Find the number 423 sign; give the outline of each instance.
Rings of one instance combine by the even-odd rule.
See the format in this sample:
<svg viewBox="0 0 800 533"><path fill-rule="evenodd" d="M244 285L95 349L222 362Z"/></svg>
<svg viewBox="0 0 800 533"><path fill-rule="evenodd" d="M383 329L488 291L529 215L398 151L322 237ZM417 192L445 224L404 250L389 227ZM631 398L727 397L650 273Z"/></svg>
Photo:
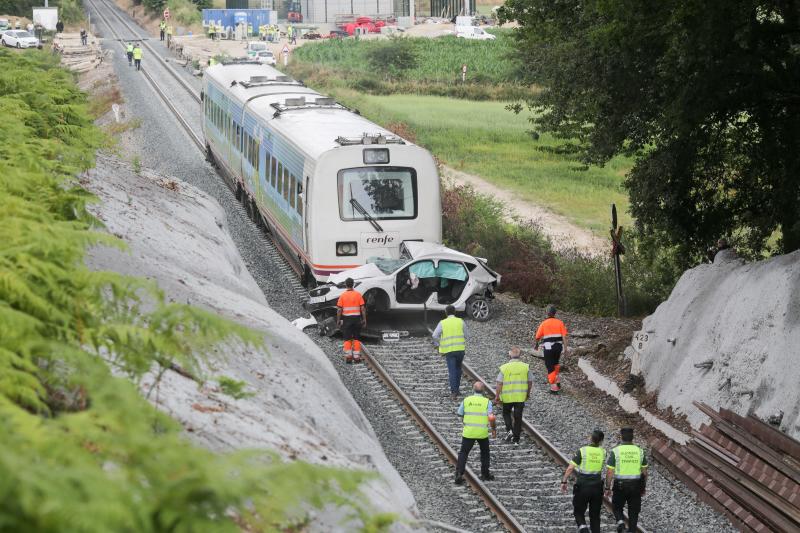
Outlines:
<svg viewBox="0 0 800 533"><path fill-rule="evenodd" d="M638 331L634 333L632 345L635 350L640 353L644 350L647 345L649 341L649 334L644 331Z"/></svg>

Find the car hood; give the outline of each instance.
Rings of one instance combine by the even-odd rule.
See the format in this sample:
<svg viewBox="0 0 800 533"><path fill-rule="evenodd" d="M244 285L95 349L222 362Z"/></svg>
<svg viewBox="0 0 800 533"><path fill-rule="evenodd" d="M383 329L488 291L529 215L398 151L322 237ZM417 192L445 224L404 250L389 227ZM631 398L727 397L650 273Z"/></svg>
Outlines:
<svg viewBox="0 0 800 533"><path fill-rule="evenodd" d="M370 263L351 269L329 276L328 281L337 284L343 282L348 278L351 278L355 280L385 276L385 275L374 263Z"/></svg>

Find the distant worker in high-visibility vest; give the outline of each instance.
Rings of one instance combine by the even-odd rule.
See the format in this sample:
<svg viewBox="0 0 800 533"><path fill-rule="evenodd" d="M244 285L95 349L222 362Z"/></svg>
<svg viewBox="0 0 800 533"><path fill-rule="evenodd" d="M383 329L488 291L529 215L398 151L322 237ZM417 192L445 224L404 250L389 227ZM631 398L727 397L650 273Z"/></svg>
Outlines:
<svg viewBox="0 0 800 533"><path fill-rule="evenodd" d="M496 391L495 404L502 401L502 413L507 433L503 440L507 442L511 441L514 445L518 445L520 441L524 406L529 397L532 386L533 378L528 364L520 361L521 352L519 347L514 346L509 351L510 361L500 366L500 371L496 379Z"/></svg>
<svg viewBox="0 0 800 533"><path fill-rule="evenodd" d="M167 39L167 45L168 49L170 47L174 29L172 25L170 24L169 24L166 29Z"/></svg>
<svg viewBox="0 0 800 533"><path fill-rule="evenodd" d="M438 347L439 354L445 357L448 370L448 376L451 399L457 400L462 373L462 368L466 347L466 327L464 321L455 315L455 307L449 304L445 309L446 317L438 323L432 335L434 344Z"/></svg>
<svg viewBox="0 0 800 533"><path fill-rule="evenodd" d="M162 19L159 24L160 34L160 41L164 41L165 39L166 27L167 27L166 20Z"/></svg>
<svg viewBox="0 0 800 533"><path fill-rule="evenodd" d="M536 332L534 348L538 349L540 343L543 347L544 360L547 371L547 377L551 393L558 393L561 388L559 376L560 370L560 359L562 355L567 356L567 330L563 322L555 317L556 309L554 306L550 305L547 310L548 318L541 323Z"/></svg>
<svg viewBox="0 0 800 533"><path fill-rule="evenodd" d="M566 494L569 477L574 471L576 475L576 481L573 487L573 510L579 533L601 533L601 512L603 497L603 490L602 471L606 457L606 453L602 446L605 434L599 429L593 431L590 438L590 444L579 449L568 466L562 478L561 487L561 493ZM585 513L588 506L589 512L589 525L586 524Z"/></svg>
<svg viewBox="0 0 800 533"><path fill-rule="evenodd" d="M477 441L480 450L481 470L480 479L486 481L494 480L494 476L490 472L490 459L489 430L491 426L492 439L496 437L495 418L492 409L492 403L483 395L484 387L480 381L474 383L472 395L466 397L460 405L457 412L463 419L462 441L456 468L455 484L459 485L463 484L463 476L465 472L468 456Z"/></svg>
<svg viewBox="0 0 800 533"><path fill-rule="evenodd" d="M621 436L622 444L612 449L608 457L605 487L606 494L610 491L613 483L612 507L617 524L617 533L625 532L624 513L624 506L628 505L629 532L636 532L641 506L641 500L646 491L647 469L648 463L643 449L633 444L634 432L633 428L621 428Z"/></svg>
<svg viewBox="0 0 800 533"><path fill-rule="evenodd" d="M126 48L126 53L129 65L130 66L134 65L133 64L133 56L134 46L132 42L128 42Z"/></svg>
<svg viewBox="0 0 800 533"><path fill-rule="evenodd" d="M140 44L138 42L133 49L133 57L137 72L141 67L141 63L143 52Z"/></svg>
<svg viewBox="0 0 800 533"><path fill-rule="evenodd" d="M344 342L343 347L346 363L361 362L361 348L360 335L362 327L366 327L367 321L365 302L362 295L354 289L354 281L351 277L345 280L346 291L341 294L337 302L337 325L342 332Z"/></svg>

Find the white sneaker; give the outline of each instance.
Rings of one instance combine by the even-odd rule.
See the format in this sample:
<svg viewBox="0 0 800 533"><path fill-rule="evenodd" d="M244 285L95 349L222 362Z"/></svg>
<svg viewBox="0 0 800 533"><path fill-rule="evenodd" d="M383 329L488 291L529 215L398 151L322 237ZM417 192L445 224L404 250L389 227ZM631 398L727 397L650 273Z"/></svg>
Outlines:
<svg viewBox="0 0 800 533"><path fill-rule="evenodd" d="M512 440L513 436L513 435L512 431L508 431L506 435L504 436L503 441L505 442L509 442Z"/></svg>

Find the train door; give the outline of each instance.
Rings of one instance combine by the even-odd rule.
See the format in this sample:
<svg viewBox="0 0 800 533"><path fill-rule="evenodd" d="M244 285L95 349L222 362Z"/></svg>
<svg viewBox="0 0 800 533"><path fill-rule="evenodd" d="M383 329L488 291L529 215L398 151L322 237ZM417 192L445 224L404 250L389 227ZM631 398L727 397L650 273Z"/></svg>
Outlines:
<svg viewBox="0 0 800 533"><path fill-rule="evenodd" d="M301 222L303 229L303 247L305 252L308 256L312 256L310 243L308 238L309 232L309 225L310 211L309 207L310 203L310 177L306 176L298 195L298 204L301 217Z"/></svg>

